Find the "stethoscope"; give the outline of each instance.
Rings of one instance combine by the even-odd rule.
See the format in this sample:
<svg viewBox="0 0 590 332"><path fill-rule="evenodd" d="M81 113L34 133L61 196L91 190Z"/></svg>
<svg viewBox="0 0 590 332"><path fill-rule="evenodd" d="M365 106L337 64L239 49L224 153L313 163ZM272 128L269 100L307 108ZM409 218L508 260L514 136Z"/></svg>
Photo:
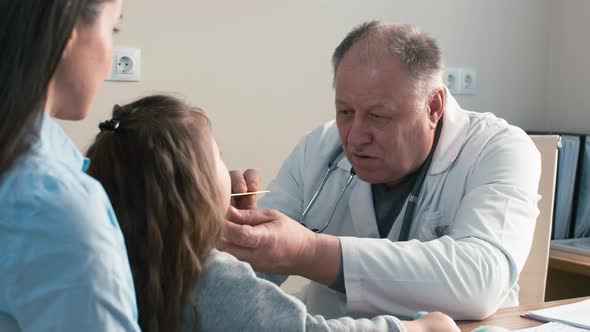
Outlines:
<svg viewBox="0 0 590 332"><path fill-rule="evenodd" d="M304 209L299 221L302 225L314 232L321 233L328 227L337 209L339 202L356 175L355 170L351 167L349 176L346 182L340 191L338 196L333 206L327 221L320 229L308 227L303 221L316 201L331 173L338 167L337 163L345 157L342 145L339 145L332 155L327 169L322 177L319 185L306 207ZM433 147L424 163L418 171L416 180L409 195L400 233L399 241L407 241L408 239L414 213L418 200L419 195L437 145L442 127L442 117L436 128Z"/></svg>
<svg viewBox="0 0 590 332"><path fill-rule="evenodd" d="M328 167L323 176L318 187L313 195L311 199L303 211L299 221L301 224L307 228L310 228L304 223L304 219L307 215L309 211L313 206L325 184L329 176L337 167L338 162L344 158L343 148L340 144L334 153L330 163L328 163ZM310 229L314 232L318 233L322 233L326 229L330 223L341 199L347 189L353 180L356 175L356 173L352 167L351 167L349 176L345 184L341 190L332 209L327 222L325 224L321 229L314 228Z"/></svg>

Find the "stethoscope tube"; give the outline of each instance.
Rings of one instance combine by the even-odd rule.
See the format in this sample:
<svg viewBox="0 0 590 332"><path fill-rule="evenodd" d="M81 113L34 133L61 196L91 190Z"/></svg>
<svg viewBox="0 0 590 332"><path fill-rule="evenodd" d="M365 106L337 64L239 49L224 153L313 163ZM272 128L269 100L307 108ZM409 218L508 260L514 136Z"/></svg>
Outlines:
<svg viewBox="0 0 590 332"><path fill-rule="evenodd" d="M300 223L307 228L309 228L304 222L305 218L315 203L327 180L330 175L337 167L338 162L344 157L343 149L341 145L336 151L334 155L333 161L328 164L328 168L322 177L319 185L309 202L305 208L299 220ZM320 233L324 232L329 225L335 213L339 203L343 196L345 192L350 185L356 175L356 173L352 167L349 176L345 184L341 190L330 213L329 217L327 221L322 228L319 229L315 228L311 229L313 232Z"/></svg>
<svg viewBox="0 0 590 332"><path fill-rule="evenodd" d="M329 176L334 170L336 168L335 165L330 165L324 174L320 182L319 186L316 190L310 201L304 210L299 221L303 224L306 225L302 222L307 215L309 211L317 199L327 180Z"/></svg>
<svg viewBox="0 0 590 332"><path fill-rule="evenodd" d="M340 192L338 197L333 207L327 222L320 230L314 229L311 230L318 233L322 233L327 228L331 221L341 199L346 190L349 186L353 179L356 174L356 173L353 168L351 168L349 177L348 178L346 183Z"/></svg>

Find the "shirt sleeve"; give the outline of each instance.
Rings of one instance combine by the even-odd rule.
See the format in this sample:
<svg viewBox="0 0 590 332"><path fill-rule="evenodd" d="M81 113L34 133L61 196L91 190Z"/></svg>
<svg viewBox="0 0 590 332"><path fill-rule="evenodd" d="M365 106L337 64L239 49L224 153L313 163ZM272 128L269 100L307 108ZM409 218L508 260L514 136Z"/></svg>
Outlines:
<svg viewBox="0 0 590 332"><path fill-rule="evenodd" d="M98 184L90 181L85 185L64 181L56 177L45 176L31 186L32 196L14 204L17 218L8 230L12 237L12 258L4 265L5 293L11 314L23 331L139 331L134 288L123 238L106 194Z"/></svg>
<svg viewBox="0 0 590 332"><path fill-rule="evenodd" d="M315 316L308 314L305 305L296 298L285 293L276 285L268 281L257 278L251 267L247 264L239 261L229 254L217 252L205 267L205 272L198 284L196 292L197 309L200 315L201 329L206 331L210 330L229 331L233 330L254 331L405 331L404 327L399 319L392 316L378 316L371 319L355 319L348 317L344 317L336 319L326 319L321 316Z"/></svg>
<svg viewBox="0 0 590 332"><path fill-rule="evenodd" d="M386 239L363 239L348 237L341 238L344 261L345 277L349 312L362 315L390 312L408 316L419 310L442 311L457 319L482 319L492 314L502 305L515 285L530 250L537 215L538 185L541 169L539 152L524 133L512 132L490 140L477 159L472 171L466 179L465 192L453 219L450 233L432 241L422 242L415 240L403 242L392 242Z"/></svg>

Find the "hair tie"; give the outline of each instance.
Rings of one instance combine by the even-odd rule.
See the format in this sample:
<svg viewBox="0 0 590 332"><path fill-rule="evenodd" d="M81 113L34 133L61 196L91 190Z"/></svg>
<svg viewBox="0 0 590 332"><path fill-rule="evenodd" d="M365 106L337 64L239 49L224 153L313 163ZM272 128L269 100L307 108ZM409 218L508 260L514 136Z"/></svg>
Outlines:
<svg viewBox="0 0 590 332"><path fill-rule="evenodd" d="M100 123L99 126L99 128L101 132L106 130L113 131L114 131L119 127L120 123L118 120L114 119L110 119Z"/></svg>
<svg viewBox="0 0 590 332"><path fill-rule="evenodd" d="M123 107L119 106L121 105L115 104L113 107L112 113L114 118L116 118L117 117L119 112Z"/></svg>

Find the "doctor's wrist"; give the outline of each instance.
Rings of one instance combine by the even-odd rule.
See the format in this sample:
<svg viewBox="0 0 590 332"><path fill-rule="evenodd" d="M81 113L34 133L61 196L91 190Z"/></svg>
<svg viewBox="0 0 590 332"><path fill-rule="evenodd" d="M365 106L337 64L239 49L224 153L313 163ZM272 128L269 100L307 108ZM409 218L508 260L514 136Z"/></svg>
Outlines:
<svg viewBox="0 0 590 332"><path fill-rule="evenodd" d="M302 255L302 259L299 264L299 271L302 276L322 284L329 286L333 284L337 277L340 269L342 251L339 238L331 235L312 233L309 239L306 254Z"/></svg>

